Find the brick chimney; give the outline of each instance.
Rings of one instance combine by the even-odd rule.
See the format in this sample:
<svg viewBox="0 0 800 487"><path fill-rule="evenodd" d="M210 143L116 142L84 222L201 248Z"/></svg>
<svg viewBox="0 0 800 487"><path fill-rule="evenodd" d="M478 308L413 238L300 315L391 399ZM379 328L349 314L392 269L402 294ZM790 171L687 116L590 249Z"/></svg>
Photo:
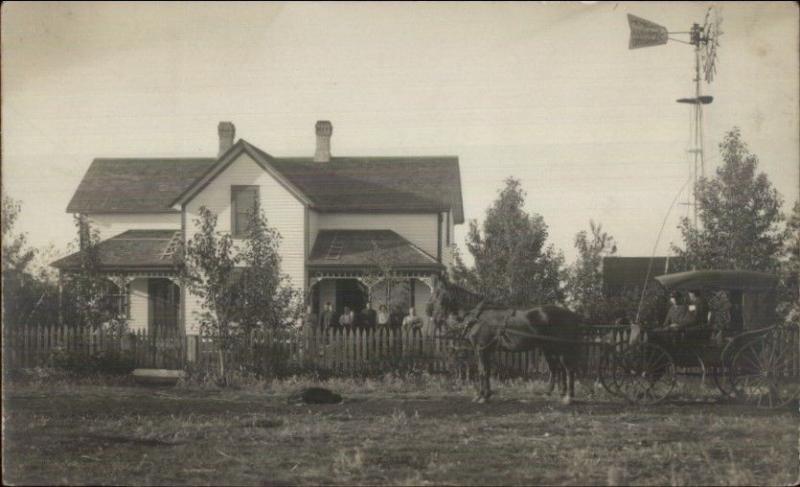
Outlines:
<svg viewBox="0 0 800 487"><path fill-rule="evenodd" d="M321 120L316 122L315 128L316 136L316 149L313 161L323 163L330 162L331 156L330 143L332 132L332 125L330 121Z"/></svg>
<svg viewBox="0 0 800 487"><path fill-rule="evenodd" d="M234 142L235 134L235 125L231 122L226 122L224 121L219 123L218 127L219 143L219 151L218 156L220 156L233 146Z"/></svg>

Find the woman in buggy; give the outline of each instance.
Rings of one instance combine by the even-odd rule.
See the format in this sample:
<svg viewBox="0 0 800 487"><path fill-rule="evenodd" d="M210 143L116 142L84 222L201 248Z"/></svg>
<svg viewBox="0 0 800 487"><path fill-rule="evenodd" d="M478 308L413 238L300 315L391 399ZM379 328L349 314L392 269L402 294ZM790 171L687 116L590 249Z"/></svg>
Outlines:
<svg viewBox="0 0 800 487"><path fill-rule="evenodd" d="M683 341L707 341L710 335L708 306L700 290L691 290L689 294L688 304L684 302L683 296L677 291L673 291L670 296L671 305L662 327L653 330L648 334L657 341L665 340L673 342L678 340Z"/></svg>

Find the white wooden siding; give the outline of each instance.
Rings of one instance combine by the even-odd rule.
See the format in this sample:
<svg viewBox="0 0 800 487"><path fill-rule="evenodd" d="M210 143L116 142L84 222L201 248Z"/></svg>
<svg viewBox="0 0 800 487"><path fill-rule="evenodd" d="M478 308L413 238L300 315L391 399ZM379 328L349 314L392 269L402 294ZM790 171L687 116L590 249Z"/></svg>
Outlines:
<svg viewBox="0 0 800 487"><path fill-rule="evenodd" d="M308 241L309 243L308 248L309 254L313 247L318 232L319 226L319 214L313 210L308 210Z"/></svg>
<svg viewBox="0 0 800 487"><path fill-rule="evenodd" d="M449 268L454 264L454 258L453 247L456 243L454 234L455 228L452 211L444 213L443 223L447 226L448 220L448 213L449 215L449 230L450 240L448 245L447 240L447 228L444 229L443 234L443 245L442 264Z"/></svg>
<svg viewBox="0 0 800 487"><path fill-rule="evenodd" d="M199 216L199 208L204 206L218 215L217 228L219 232L231 232L231 186L240 185L257 185L262 209L270 225L278 230L282 238L279 251L282 258L281 271L289 275L292 285L302 287L305 279L304 205L291 193L244 152L221 173L217 176L186 205L186 238L190 240L197 230L195 221ZM196 313L200 311L199 303L196 297L188 293L185 310L187 334L196 329Z"/></svg>
<svg viewBox="0 0 800 487"><path fill-rule="evenodd" d="M146 229L151 229L180 230L181 226L181 219L179 213L156 213L126 214L114 213L112 214L88 214L90 224L100 232L100 238L104 240L129 230Z"/></svg>
<svg viewBox="0 0 800 487"><path fill-rule="evenodd" d="M394 214L386 213L370 214L348 213L318 213L317 230L343 229L358 230L392 230L419 247L435 259L437 255L437 233L438 217L436 213L424 214ZM312 242L316 240L316 234L313 234Z"/></svg>
<svg viewBox="0 0 800 487"><path fill-rule="evenodd" d="M130 312L129 327L132 331L146 331L148 328L149 313L148 298L148 278L136 278L130 282L129 287L130 294L129 299Z"/></svg>

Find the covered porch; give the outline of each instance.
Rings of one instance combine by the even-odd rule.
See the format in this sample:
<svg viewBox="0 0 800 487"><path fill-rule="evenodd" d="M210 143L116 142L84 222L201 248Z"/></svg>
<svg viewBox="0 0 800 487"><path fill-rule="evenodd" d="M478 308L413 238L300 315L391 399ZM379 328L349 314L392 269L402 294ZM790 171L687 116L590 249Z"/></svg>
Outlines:
<svg viewBox="0 0 800 487"><path fill-rule="evenodd" d="M180 237L180 231L170 230L131 230L96 244L95 270L108 284L104 291L103 306L108 310L116 310L119 316L126 318L129 331L169 335L185 333L184 307L185 289L174 265L173 256ZM64 287L72 277L80 273L86 264L86 255L80 251L52 263L59 271L60 278L61 300L70 298L64 294ZM62 321L70 321L70 316L62 314ZM65 302L60 309L67 308Z"/></svg>
<svg viewBox="0 0 800 487"><path fill-rule="evenodd" d="M325 230L318 234L308 261L308 280L307 291L312 312L318 315L329 302L338 318L346 306L359 314L368 304L376 311L385 306L388 312L400 321L413 307L417 316L428 326L427 306L433 292L436 280L445 267L440 262L392 230Z"/></svg>

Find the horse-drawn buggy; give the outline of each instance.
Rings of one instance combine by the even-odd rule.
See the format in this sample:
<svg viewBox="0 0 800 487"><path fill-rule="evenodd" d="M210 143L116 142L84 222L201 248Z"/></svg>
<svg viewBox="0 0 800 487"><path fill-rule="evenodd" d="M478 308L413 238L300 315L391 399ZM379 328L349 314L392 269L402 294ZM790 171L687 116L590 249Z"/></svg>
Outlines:
<svg viewBox="0 0 800 487"><path fill-rule="evenodd" d="M726 270L705 270L662 275L654 279L667 291L684 291L709 295L724 293L728 303L724 310L713 310L700 321L700 326L654 328L632 323L627 341L587 339L600 336L602 327L583 326L581 317L559 306L538 306L522 310L487 306L481 303L465 316L462 336L470 341L477 357L480 381L477 400L484 401L490 397L489 377L491 356L494 350L520 351L541 348L551 372L551 390L557 381L567 402L574 393L574 374L586 364L587 350L592 349L600 359L595 366L597 379L609 393L639 404L653 404L667 398L674 388L678 377L693 375L711 380L725 397L735 398L760 407L780 407L797 400L800 395L800 355L797 324L785 325L776 323L774 298L777 279L771 275L757 272ZM715 312L724 312L726 317L713 316Z"/></svg>
<svg viewBox="0 0 800 487"><path fill-rule="evenodd" d="M800 392L800 356L796 325L782 326L775 323L774 308L774 295L777 279L772 275L755 272L726 270L722 271L691 271L655 277L656 281L668 291L700 291L706 294L725 291L729 303L726 320L716 320L710 315L702 326L677 330L642 330L634 323L630 342L620 349L608 348L599 370L600 381L609 392L638 403L655 403L669 396L679 375L701 375L703 379L710 378L725 397L733 397L761 407L779 407L797 399Z"/></svg>

